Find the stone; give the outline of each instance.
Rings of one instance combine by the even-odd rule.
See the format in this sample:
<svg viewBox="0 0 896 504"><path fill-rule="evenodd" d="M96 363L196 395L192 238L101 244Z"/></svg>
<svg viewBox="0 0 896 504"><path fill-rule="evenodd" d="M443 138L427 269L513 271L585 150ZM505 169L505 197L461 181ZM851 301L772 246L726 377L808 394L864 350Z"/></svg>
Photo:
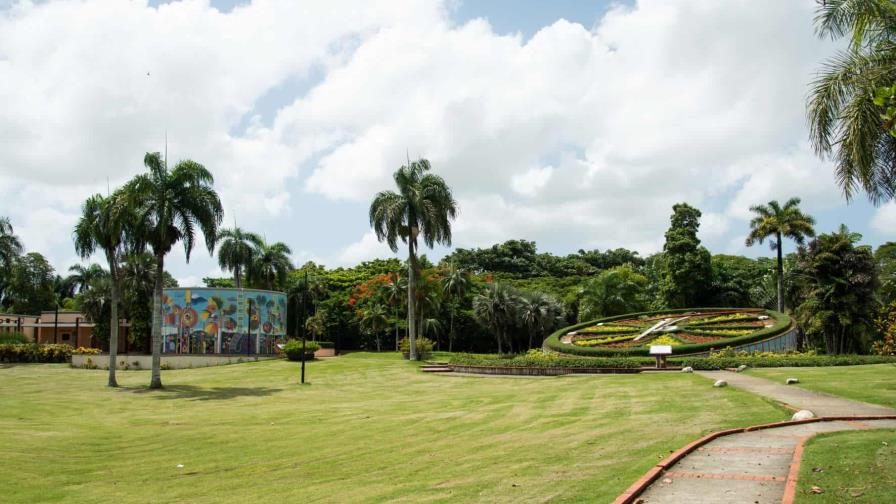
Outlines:
<svg viewBox="0 0 896 504"><path fill-rule="evenodd" d="M693 373L693 368L689 366L688 367L684 367L681 371L685 373Z"/></svg>
<svg viewBox="0 0 896 504"><path fill-rule="evenodd" d="M724 380L718 380L714 383L714 387L718 388L725 387L728 385L726 381Z"/></svg>
<svg viewBox="0 0 896 504"><path fill-rule="evenodd" d="M815 417L815 415L812 411L806 410L800 410L793 414L791 420L797 421L800 420L807 420Z"/></svg>
<svg viewBox="0 0 896 504"><path fill-rule="evenodd" d="M741 372L745 371L748 367L747 365L740 365L739 367L738 365L737 371L738 373Z"/></svg>
<svg viewBox="0 0 896 504"><path fill-rule="evenodd" d="M799 379L797 378L787 378L786 380L786 384L789 385L797 384L799 383Z"/></svg>

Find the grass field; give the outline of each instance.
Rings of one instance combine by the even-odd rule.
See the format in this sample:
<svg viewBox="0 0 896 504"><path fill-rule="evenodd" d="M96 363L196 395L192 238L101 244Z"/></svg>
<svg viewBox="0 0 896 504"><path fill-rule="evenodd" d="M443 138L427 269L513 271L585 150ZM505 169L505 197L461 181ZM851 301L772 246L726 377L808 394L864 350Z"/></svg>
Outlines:
<svg viewBox="0 0 896 504"><path fill-rule="evenodd" d="M770 379L781 383L790 377L800 378L799 387L890 407L896 408L896 364L879 364L874 365L831 367L803 368L760 368L748 370L750 374Z"/></svg>
<svg viewBox="0 0 896 504"><path fill-rule="evenodd" d="M807 442L798 482L796 502L821 504L850 502L865 503L876 503L893 502L896 485L896 430L883 429L855 432L841 432L818 435ZM813 486L821 489L823 493L810 493Z"/></svg>
<svg viewBox="0 0 896 504"><path fill-rule="evenodd" d="M709 381L693 374L660 374L543 378L432 376L395 356L358 353L308 365L310 385L298 386L298 364L279 360L200 369L163 372L164 391L146 391L149 375L144 370L119 373L120 390L105 388L106 372L72 369L64 365L0 365L0 492L3 502L278 502L441 501L532 502L557 501L608 502L667 454L710 430L786 419L786 413L760 398L731 388L714 389Z"/></svg>

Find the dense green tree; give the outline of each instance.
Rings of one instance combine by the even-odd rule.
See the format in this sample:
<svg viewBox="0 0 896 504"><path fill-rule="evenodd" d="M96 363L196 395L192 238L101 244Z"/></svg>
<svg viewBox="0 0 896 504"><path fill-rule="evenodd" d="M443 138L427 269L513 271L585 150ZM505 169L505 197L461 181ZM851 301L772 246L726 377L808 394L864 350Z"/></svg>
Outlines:
<svg viewBox="0 0 896 504"><path fill-rule="evenodd" d="M258 283L266 289L283 288L286 284L288 273L293 267L290 259L291 249L285 244L281 242L270 244L262 240L255 248L248 272L251 280Z"/></svg>
<svg viewBox="0 0 896 504"><path fill-rule="evenodd" d="M135 177L125 187L129 205L142 219L133 238L151 249L156 261L152 334L152 371L150 388L161 388L160 361L161 339L161 300L163 285L164 259L175 244L182 241L188 262L197 238L197 229L204 236L209 252L213 251L223 214L219 197L213 188L213 176L203 165L190 160L179 161L171 170L159 153L147 153L144 159L148 172Z"/></svg>
<svg viewBox="0 0 896 504"><path fill-rule="evenodd" d="M370 224L379 240L386 242L392 251L397 252L399 239L408 245L408 322L410 359L417 360L416 346L418 309L416 303L418 281L418 238L422 238L424 243L431 248L436 243L451 245L451 221L456 217L457 205L450 189L442 178L430 172L431 167L429 161L421 159L400 168L393 174L398 191L382 191L375 196L369 211Z"/></svg>
<svg viewBox="0 0 896 504"><path fill-rule="evenodd" d="M800 325L809 340L829 353L862 352L867 351L874 328L874 319L878 304L875 294L878 284L875 259L869 246L855 246L861 236L842 226L838 232L820 235L798 251L797 258L796 275L801 287L800 305L795 310Z"/></svg>
<svg viewBox="0 0 896 504"><path fill-rule="evenodd" d="M660 296L666 307L679 308L699 306L705 301L706 288L711 282L711 256L707 249L701 245L697 235L701 214L699 210L685 203L673 205L673 214L671 218L671 225L665 235L666 240L663 251L663 270L660 288Z"/></svg>
<svg viewBox="0 0 896 504"><path fill-rule="evenodd" d="M632 266L628 264L611 268L602 272L597 276L586 282L582 287L580 293L581 298L580 303L579 320L582 321L622 314L643 311L648 307L648 299L646 293L648 282L647 278L635 271Z"/></svg>
<svg viewBox="0 0 896 504"><path fill-rule="evenodd" d="M876 88L896 82L896 4L891 0L826 0L820 3L815 20L818 34L823 37L835 39L846 37L848 44L823 66L819 75L813 83L808 108L811 141L818 155L834 158L837 180L848 200L858 190L864 190L872 201L879 202L893 197L896 192L896 172L893 161L896 157L896 139L890 135L874 101Z"/></svg>
<svg viewBox="0 0 896 504"><path fill-rule="evenodd" d="M881 302L885 305L889 305L896 300L896 242L886 242L878 247L875 251L874 255L878 269L880 281L879 297Z"/></svg>
<svg viewBox="0 0 896 504"><path fill-rule="evenodd" d="M452 351L455 337L454 326L454 318L459 308L471 285L471 280L469 272L458 267L455 263L451 262L446 265L442 279L442 283L443 293L448 305L449 314L448 351Z"/></svg>
<svg viewBox="0 0 896 504"><path fill-rule="evenodd" d="M241 289L243 274L253 265L255 253L265 245L263 239L257 234L245 231L238 227L221 230L218 234L219 247L218 252L218 259L221 269L233 272L233 286Z"/></svg>
<svg viewBox="0 0 896 504"><path fill-rule="evenodd" d="M373 336L376 346L378 352L382 350L381 342L381 338L385 329L388 325L388 312L385 305L378 301L369 304L366 308L362 310L360 324L364 331Z"/></svg>
<svg viewBox="0 0 896 504"><path fill-rule="evenodd" d="M799 207L801 200L797 198L791 198L782 206L774 200L765 205L752 206L750 210L757 215L750 221L750 232L745 242L748 247L758 243L762 244L765 239L772 238L769 242L771 249L777 252L777 288L778 298L777 311L784 312L784 285L783 238L790 238L800 245L804 243L806 237L814 236L814 219L810 216L803 214Z"/></svg>
<svg viewBox="0 0 896 504"><path fill-rule="evenodd" d="M128 339L136 348L146 352L151 352L150 343L152 327L152 310L155 285L156 265L154 256L148 252L132 253L123 257L121 266L122 284L122 301L126 315L130 323ZM163 274L163 288L172 288L178 286L177 282L166 270Z"/></svg>
<svg viewBox="0 0 896 504"><path fill-rule="evenodd" d="M107 275L108 271L104 270L100 264L92 263L86 266L81 264L72 265L69 269L69 274L66 279L71 288L76 292L80 292L88 288L94 280ZM79 227L84 227L76 225L75 232L75 239L78 240L78 236ZM87 216L82 216L82 220L86 217Z"/></svg>
<svg viewBox="0 0 896 504"><path fill-rule="evenodd" d="M528 342L527 349L535 348L536 338L539 346L548 333L564 323L562 304L548 295L541 292L524 292L518 297L516 310L518 318L518 323L525 331L528 336Z"/></svg>
<svg viewBox="0 0 896 504"><path fill-rule="evenodd" d="M401 325L400 312L407 290L406 280L399 274L401 273L397 271L389 274L389 280L383 287L384 291L383 294L386 302L392 309L394 313L393 319L391 322L394 327L395 337L394 345L397 352L400 346L400 333Z"/></svg>
<svg viewBox="0 0 896 504"><path fill-rule="evenodd" d="M55 274L54 270L44 256L36 252L31 252L17 258L12 265L10 278L7 289L12 311L16 313L27 314L39 314L44 310L52 310L56 304L56 297L54 291L54 282Z"/></svg>
<svg viewBox="0 0 896 504"><path fill-rule="evenodd" d="M756 260L741 256L719 254L712 256L712 283L709 289L709 298L707 304L711 306L730 307L741 307L764 306L767 301L765 287L768 276L774 282L774 266L771 260L764 258ZM772 303L776 302L775 289L772 288Z"/></svg>

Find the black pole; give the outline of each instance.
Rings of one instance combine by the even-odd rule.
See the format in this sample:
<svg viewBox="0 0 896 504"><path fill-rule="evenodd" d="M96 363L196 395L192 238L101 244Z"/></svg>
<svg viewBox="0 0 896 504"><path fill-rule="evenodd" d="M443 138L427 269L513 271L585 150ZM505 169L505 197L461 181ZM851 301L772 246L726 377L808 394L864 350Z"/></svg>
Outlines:
<svg viewBox="0 0 896 504"><path fill-rule="evenodd" d="M58 343L57 339L58 325L58 301L55 306L54 328L54 344Z"/></svg>
<svg viewBox="0 0 896 504"><path fill-rule="evenodd" d="M301 384L305 384L305 363L306 337L304 324L303 322L300 332L302 339L301 366ZM302 297L302 320L305 320L306 313L305 300L307 296L308 288L308 283L307 268L304 273L304 285Z"/></svg>

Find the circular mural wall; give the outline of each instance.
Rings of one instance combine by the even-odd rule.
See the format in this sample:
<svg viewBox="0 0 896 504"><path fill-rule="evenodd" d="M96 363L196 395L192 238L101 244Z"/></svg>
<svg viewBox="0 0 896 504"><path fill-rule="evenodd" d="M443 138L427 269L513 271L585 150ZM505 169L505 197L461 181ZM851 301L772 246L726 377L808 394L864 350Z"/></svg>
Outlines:
<svg viewBox="0 0 896 504"><path fill-rule="evenodd" d="M749 308L696 308L631 314L595 320L563 329L549 336L544 343L546 349L568 354L587 355L647 355L652 345L670 345L674 354L695 354L732 347L739 351L783 351L796 349L796 331L788 315L769 310Z"/></svg>
<svg viewBox="0 0 896 504"><path fill-rule="evenodd" d="M182 354L269 354L274 353L276 343L285 337L287 308L286 294L281 292L248 289L202 288L164 288L162 299L162 352Z"/></svg>

